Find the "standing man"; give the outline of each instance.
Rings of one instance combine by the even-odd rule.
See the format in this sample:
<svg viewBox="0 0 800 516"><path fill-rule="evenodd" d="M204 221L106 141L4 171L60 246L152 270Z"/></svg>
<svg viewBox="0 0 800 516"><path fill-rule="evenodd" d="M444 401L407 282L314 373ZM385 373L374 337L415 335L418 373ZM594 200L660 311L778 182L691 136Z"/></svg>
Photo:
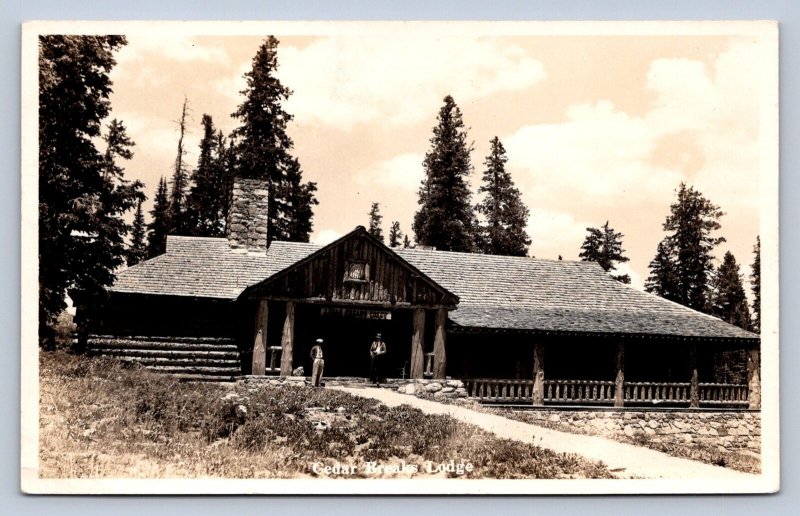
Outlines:
<svg viewBox="0 0 800 516"><path fill-rule="evenodd" d="M316 387L320 387L320 382L323 372L324 365L322 345L324 339L318 338L315 345L312 348L310 353L312 361L312 386Z"/></svg>
<svg viewBox="0 0 800 516"><path fill-rule="evenodd" d="M370 356L371 360L370 371L370 378L371 382L377 385L381 377L382 371L382 366L383 358L387 351L386 345L382 339L382 335L378 332L370 348Z"/></svg>

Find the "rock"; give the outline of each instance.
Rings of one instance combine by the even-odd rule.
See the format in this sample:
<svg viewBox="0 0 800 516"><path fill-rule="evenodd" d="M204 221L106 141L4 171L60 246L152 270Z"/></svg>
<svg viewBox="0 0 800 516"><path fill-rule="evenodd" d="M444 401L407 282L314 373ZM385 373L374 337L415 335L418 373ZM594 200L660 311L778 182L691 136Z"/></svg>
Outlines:
<svg viewBox="0 0 800 516"><path fill-rule="evenodd" d="M466 390L461 390L457 389L455 393L456 394L458 398L464 398L468 397L468 392L467 394Z"/></svg>
<svg viewBox="0 0 800 516"><path fill-rule="evenodd" d="M459 388L463 387L463 382L460 380L447 380L444 384L448 387Z"/></svg>
<svg viewBox="0 0 800 516"><path fill-rule="evenodd" d="M649 427L645 427L644 430L647 435L653 435L655 434L655 430L652 428L648 426Z"/></svg>
<svg viewBox="0 0 800 516"><path fill-rule="evenodd" d="M654 429L658 427L659 425L658 421L654 419L651 419L648 424L651 429Z"/></svg>
<svg viewBox="0 0 800 516"><path fill-rule="evenodd" d="M557 414L553 414L548 417L548 421L553 422L559 422L560 420L560 416Z"/></svg>
<svg viewBox="0 0 800 516"><path fill-rule="evenodd" d="M434 382L427 384L424 388L425 391L431 393L435 393L442 390L442 388L443 388L441 384L437 382Z"/></svg>
<svg viewBox="0 0 800 516"><path fill-rule="evenodd" d="M246 406L242 404L240 404L235 407L235 413L236 417L240 420L245 420L247 416L248 412L248 410Z"/></svg>
<svg viewBox="0 0 800 516"><path fill-rule="evenodd" d="M440 392L443 394L447 394L455 392L455 388L450 386L446 386L448 387L444 387Z"/></svg>
<svg viewBox="0 0 800 516"><path fill-rule="evenodd" d="M629 425L625 425L624 430L623 430L625 435L629 437L632 437L635 433L633 426Z"/></svg>
<svg viewBox="0 0 800 516"><path fill-rule="evenodd" d="M412 383L413 384L407 384L404 388L404 393L407 394L414 395L416 392L416 385Z"/></svg>
<svg viewBox="0 0 800 516"><path fill-rule="evenodd" d="M278 386L282 384L282 382L278 380L270 380L269 383L269 385L274 386Z"/></svg>
<svg viewBox="0 0 800 516"><path fill-rule="evenodd" d="M441 399L446 397L446 394L442 391L438 391L434 393L433 394L433 398L436 399Z"/></svg>
<svg viewBox="0 0 800 516"><path fill-rule="evenodd" d="M304 376L304 369L302 366L294 369L292 373L293 376Z"/></svg>
<svg viewBox="0 0 800 516"><path fill-rule="evenodd" d="M341 406L340 406L335 409L335 410L337 413L341 413L340 414L345 412L345 408Z"/></svg>

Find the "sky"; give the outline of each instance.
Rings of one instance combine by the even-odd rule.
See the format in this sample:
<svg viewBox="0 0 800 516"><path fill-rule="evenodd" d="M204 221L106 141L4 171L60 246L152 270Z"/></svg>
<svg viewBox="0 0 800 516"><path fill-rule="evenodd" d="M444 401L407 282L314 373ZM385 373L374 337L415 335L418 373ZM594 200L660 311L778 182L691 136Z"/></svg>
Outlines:
<svg viewBox="0 0 800 516"><path fill-rule="evenodd" d="M688 182L725 211L718 234L728 239L715 252L719 264L725 251L732 251L747 278L759 225L759 145L760 107L759 43L753 36L521 35L444 34L395 31L390 36L372 33L305 36L275 34L280 41L278 78L294 92L283 107L295 117L288 129L305 178L318 184L312 241L324 244L367 222L371 202L380 202L385 233L393 220L399 221L403 232L410 234L423 161L443 98L451 94L460 108L473 145L471 182L474 202L492 137L499 136L508 153L507 167L531 212L527 229L533 240L530 253L539 258L576 260L588 226L598 227L607 222L624 236L623 244L630 262L620 267L641 288L663 232L662 226L680 181ZM112 116L122 120L136 144L134 158L125 164L127 177L145 182L149 211L160 176L169 177L177 151L178 119L184 95L189 102L188 163L196 165L203 113L207 113L226 134L239 123L230 116L243 99L244 75L264 37L248 36L190 36L164 31L130 34L113 70Z"/></svg>

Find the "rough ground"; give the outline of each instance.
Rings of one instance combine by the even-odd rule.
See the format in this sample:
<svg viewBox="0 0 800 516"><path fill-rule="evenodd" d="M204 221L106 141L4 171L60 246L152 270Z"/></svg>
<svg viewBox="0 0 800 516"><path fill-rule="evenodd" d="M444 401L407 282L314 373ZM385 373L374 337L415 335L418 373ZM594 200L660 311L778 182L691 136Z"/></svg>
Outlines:
<svg viewBox="0 0 800 516"><path fill-rule="evenodd" d="M495 415L483 413L464 407L430 401L380 388L333 387L354 395L375 399L389 406L408 404L428 414L446 415L477 426L500 437L538 445L556 452L577 454L591 460L602 461L619 478L674 479L740 479L755 478L754 475L690 460L670 456L660 452L599 437L574 434L553 430Z"/></svg>

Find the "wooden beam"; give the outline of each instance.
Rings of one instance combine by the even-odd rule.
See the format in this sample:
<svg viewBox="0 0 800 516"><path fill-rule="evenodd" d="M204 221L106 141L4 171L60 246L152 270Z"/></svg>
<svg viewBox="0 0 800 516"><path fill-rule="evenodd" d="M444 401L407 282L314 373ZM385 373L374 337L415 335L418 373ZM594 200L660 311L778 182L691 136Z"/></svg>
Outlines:
<svg viewBox="0 0 800 516"><path fill-rule="evenodd" d="M621 339L617 341L616 350L616 368L615 387L614 406L620 408L624 406L624 352L625 348L624 341Z"/></svg>
<svg viewBox="0 0 800 516"><path fill-rule="evenodd" d="M690 387L690 408L699 408L699 386L697 362L697 347L695 343L692 343L690 347L690 368L691 372Z"/></svg>
<svg viewBox="0 0 800 516"><path fill-rule="evenodd" d="M540 342L534 342L533 371L533 381L534 379L532 398L533 396L533 405L538 406L544 406L544 345Z"/></svg>
<svg viewBox="0 0 800 516"><path fill-rule="evenodd" d="M266 360L267 338L268 303L266 299L261 299L258 303L255 322L255 340L253 349L251 375L261 376L265 374Z"/></svg>
<svg viewBox="0 0 800 516"><path fill-rule="evenodd" d="M294 330L295 308L294 302L290 301L286 303L286 315L283 330L282 340L281 344L282 348L281 363L281 376L287 377L292 375L293 367L293 350Z"/></svg>
<svg viewBox="0 0 800 516"><path fill-rule="evenodd" d="M422 379L424 376L424 337L425 315L425 310L418 308L414 311L413 320L413 326L411 346L411 360L410 379Z"/></svg>
<svg viewBox="0 0 800 516"><path fill-rule="evenodd" d="M754 410L760 410L761 406L761 393L760 370L760 351L758 345L752 348L747 350L747 368L748 390L748 408Z"/></svg>
<svg viewBox="0 0 800 516"><path fill-rule="evenodd" d="M439 308L436 313L434 349L434 360L433 377L437 379L445 379L446 375L446 331L447 309L443 308Z"/></svg>

